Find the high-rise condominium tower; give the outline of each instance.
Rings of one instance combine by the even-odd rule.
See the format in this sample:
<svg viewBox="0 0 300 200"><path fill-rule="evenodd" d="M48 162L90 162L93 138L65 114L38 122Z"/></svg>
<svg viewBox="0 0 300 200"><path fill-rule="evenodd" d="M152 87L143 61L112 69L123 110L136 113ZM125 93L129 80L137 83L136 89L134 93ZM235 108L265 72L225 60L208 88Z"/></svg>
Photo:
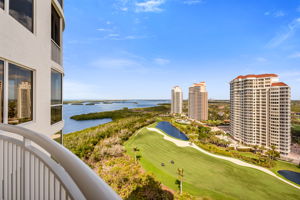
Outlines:
<svg viewBox="0 0 300 200"><path fill-rule="evenodd" d="M290 111L290 89L288 85L279 81L278 75L274 74L262 74L260 75L253 75L239 76L230 82L231 124L231 135L239 141L249 145L257 145L269 147L275 146L281 154L286 155L290 152L291 137L290 132L291 127L290 122L291 118Z"/></svg>
<svg viewBox="0 0 300 200"><path fill-rule="evenodd" d="M172 90L172 94L171 107L171 113L177 114L181 114L182 112L183 95L181 88L179 86L175 86Z"/></svg>
<svg viewBox="0 0 300 200"><path fill-rule="evenodd" d="M188 116L192 119L203 121L208 120L208 94L206 90L206 83L204 82L202 82L198 84L195 84L191 87L189 89L189 105Z"/></svg>

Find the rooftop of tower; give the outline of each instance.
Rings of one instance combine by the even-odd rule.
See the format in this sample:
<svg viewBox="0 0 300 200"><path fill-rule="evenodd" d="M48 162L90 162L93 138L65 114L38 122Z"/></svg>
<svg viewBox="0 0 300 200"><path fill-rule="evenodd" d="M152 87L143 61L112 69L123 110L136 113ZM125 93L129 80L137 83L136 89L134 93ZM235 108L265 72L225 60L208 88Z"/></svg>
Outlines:
<svg viewBox="0 0 300 200"><path fill-rule="evenodd" d="M239 79L254 78L265 78L274 77L278 77L278 75L276 74L260 74L256 75L254 74L251 74L247 75L241 75L235 78L234 80Z"/></svg>
<svg viewBox="0 0 300 200"><path fill-rule="evenodd" d="M277 83L272 83L272 85L273 87L278 86L288 86L286 83L282 82L275 82Z"/></svg>
<svg viewBox="0 0 300 200"><path fill-rule="evenodd" d="M194 87L199 86L206 86L206 82L202 82L198 83L194 83L193 87L194 85Z"/></svg>

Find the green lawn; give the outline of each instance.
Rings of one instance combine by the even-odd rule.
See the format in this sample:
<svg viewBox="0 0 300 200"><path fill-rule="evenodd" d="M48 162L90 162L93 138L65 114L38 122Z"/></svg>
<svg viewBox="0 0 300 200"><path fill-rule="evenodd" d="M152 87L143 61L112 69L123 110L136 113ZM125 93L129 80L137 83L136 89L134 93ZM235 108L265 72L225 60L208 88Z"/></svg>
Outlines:
<svg viewBox="0 0 300 200"><path fill-rule="evenodd" d="M230 162L208 156L192 148L186 148L178 147L172 143L163 139L160 134L143 129L139 134L131 138L125 145L129 154L133 156L132 147L138 147L141 158L140 161L144 169L152 173L165 185L174 190L178 190L178 185L176 185L177 174L176 173L178 168L184 168L184 179L183 190L196 196L207 197L214 199L244 199L263 200L270 199L274 200L291 199L299 199L300 195L300 190L280 181L273 177L257 170L236 165ZM175 165L170 163L171 160L175 161ZM165 163L165 167L161 167L161 163Z"/></svg>
<svg viewBox="0 0 300 200"><path fill-rule="evenodd" d="M300 125L294 124L293 123L293 128L295 131L299 131L300 133Z"/></svg>

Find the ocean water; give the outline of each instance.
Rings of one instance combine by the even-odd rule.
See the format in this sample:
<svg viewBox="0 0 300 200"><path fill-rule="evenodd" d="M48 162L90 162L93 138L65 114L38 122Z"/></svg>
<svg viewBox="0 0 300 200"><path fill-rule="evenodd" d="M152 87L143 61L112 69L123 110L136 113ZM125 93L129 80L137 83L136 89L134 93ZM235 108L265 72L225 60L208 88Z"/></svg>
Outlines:
<svg viewBox="0 0 300 200"><path fill-rule="evenodd" d="M168 100L126 100L128 101L118 102L114 102L110 104L99 103L94 105L63 105L63 117L65 124L64 128L63 129L63 134L65 134L85 129L91 127L110 122L112 120L110 119L87 120L81 121L77 121L69 118L71 117L71 116L96 112L110 111L122 109L125 107L130 108L136 108L151 107L156 106L161 103L170 103L170 101Z"/></svg>

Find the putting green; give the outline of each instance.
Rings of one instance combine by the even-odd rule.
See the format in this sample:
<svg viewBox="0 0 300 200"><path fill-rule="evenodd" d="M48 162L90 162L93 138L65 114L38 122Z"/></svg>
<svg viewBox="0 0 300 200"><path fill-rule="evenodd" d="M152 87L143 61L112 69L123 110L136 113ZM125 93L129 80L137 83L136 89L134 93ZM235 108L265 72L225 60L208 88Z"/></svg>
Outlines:
<svg viewBox="0 0 300 200"><path fill-rule="evenodd" d="M178 186L176 183L177 177L177 168L184 168L184 177L183 190L195 196L210 197L213 199L236 199L263 200L270 199L274 200L291 199L300 199L300 190L297 189L269 175L254 169L244 167L219 159L209 156L189 147L183 148L177 146L171 142L164 140L162 135L148 130L144 128L136 135L126 142L125 146L129 154L133 156L133 148L136 147L140 150L137 154L141 156L140 161L144 169L152 173L165 185L174 190L178 190ZM176 163L170 164L172 159ZM166 166L161 166L162 162Z"/></svg>

